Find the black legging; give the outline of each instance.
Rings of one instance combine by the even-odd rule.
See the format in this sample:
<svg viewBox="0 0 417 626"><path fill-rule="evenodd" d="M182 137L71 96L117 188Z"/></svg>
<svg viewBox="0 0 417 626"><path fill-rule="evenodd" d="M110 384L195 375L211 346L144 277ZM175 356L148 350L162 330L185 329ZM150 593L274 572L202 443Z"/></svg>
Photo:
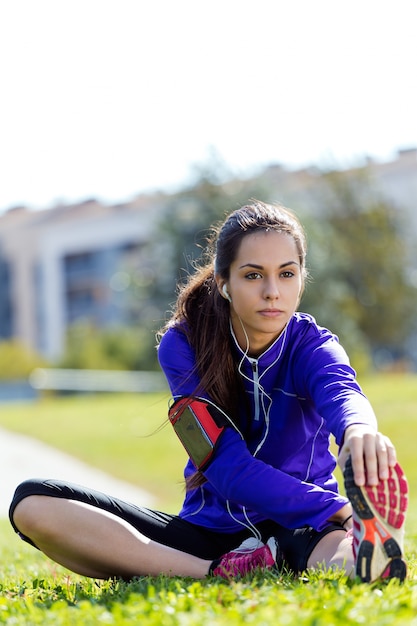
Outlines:
<svg viewBox="0 0 417 626"><path fill-rule="evenodd" d="M36 547L32 541L21 533L14 522L13 515L17 504L27 497L32 495L58 497L85 503L113 514L123 519L148 538L157 542L205 559L214 560L237 547L247 538L253 535L248 528L232 533L219 532L194 524L175 515L153 510L123 501L115 497L75 484L59 480L30 479L20 484L17 488L10 506L9 515L12 526L22 539ZM270 536L276 537L288 567L295 572L303 571L306 567L309 556L316 545L329 532L343 529L339 524L331 524L319 533L310 527L293 530L288 530L269 519L255 525L265 543Z"/></svg>

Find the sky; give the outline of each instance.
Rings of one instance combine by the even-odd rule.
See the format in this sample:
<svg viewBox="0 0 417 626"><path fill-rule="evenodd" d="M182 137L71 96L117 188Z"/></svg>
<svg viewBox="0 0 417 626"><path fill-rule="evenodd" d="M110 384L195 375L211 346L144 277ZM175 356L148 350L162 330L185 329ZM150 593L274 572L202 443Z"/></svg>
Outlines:
<svg viewBox="0 0 417 626"><path fill-rule="evenodd" d="M0 212L20 204L36 209L93 198L110 203L125 202L139 194L158 189L172 191L192 182L196 166L206 163L213 151L237 177L249 175L274 162L291 170L312 165L349 167L368 156L382 161L394 159L398 149L417 146L417 49L415 0L0 0Z"/></svg>

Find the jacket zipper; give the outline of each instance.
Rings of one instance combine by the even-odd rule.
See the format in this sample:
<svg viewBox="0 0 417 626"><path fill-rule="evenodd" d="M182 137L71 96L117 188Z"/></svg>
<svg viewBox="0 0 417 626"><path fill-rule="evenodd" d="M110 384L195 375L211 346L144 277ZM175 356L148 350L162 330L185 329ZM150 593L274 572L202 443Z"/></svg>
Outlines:
<svg viewBox="0 0 417 626"><path fill-rule="evenodd" d="M254 392L255 415L254 416L255 421L259 421L260 417L260 411L259 384L258 365L258 361L254 358L251 362L252 370L253 374Z"/></svg>

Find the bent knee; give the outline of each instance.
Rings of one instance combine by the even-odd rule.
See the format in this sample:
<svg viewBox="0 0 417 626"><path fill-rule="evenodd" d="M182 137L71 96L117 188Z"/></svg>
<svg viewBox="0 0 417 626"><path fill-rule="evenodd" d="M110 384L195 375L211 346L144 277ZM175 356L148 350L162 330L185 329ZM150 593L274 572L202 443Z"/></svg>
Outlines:
<svg viewBox="0 0 417 626"><path fill-rule="evenodd" d="M44 527L45 518L50 515L47 510L50 506L47 500L54 500L54 498L36 495L29 495L21 500L16 506L13 512L13 521L19 532L26 536L30 537L35 533Z"/></svg>

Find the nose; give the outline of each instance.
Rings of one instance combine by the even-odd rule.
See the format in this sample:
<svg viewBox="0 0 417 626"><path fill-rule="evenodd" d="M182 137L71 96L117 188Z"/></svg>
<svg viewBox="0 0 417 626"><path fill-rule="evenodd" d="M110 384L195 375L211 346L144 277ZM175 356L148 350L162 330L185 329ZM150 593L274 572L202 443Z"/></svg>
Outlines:
<svg viewBox="0 0 417 626"><path fill-rule="evenodd" d="M271 280L266 283L264 293L264 298L267 300L274 300L280 297L279 287L278 284L276 280Z"/></svg>

